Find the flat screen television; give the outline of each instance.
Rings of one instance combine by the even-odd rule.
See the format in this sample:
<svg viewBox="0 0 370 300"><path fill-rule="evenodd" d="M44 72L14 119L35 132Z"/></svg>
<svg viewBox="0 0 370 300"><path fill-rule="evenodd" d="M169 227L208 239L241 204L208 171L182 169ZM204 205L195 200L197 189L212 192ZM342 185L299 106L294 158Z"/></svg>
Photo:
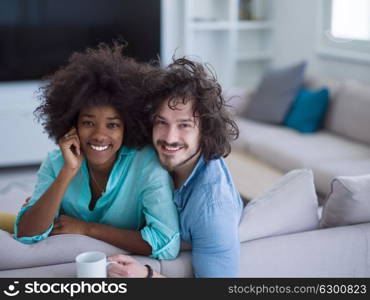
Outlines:
<svg viewBox="0 0 370 300"><path fill-rule="evenodd" d="M135 58L140 61L148 61L152 59L156 59L160 51L160 0L0 0L0 81L11 81L39 79L53 72L67 62L68 58L73 52L83 50L89 47L93 47L102 42L110 42L114 39L123 38L128 44L126 54Z"/></svg>

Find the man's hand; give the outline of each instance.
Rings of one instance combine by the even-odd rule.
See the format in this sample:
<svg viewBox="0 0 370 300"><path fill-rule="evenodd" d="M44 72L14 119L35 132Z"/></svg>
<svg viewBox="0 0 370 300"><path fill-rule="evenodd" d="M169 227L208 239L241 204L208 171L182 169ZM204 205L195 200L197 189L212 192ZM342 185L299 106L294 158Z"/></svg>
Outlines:
<svg viewBox="0 0 370 300"><path fill-rule="evenodd" d="M148 271L147 267L146 267L130 256L120 254L108 257L108 261L113 261L118 263L116 264L110 264L108 271L108 277L119 278L144 278L148 275Z"/></svg>
<svg viewBox="0 0 370 300"><path fill-rule="evenodd" d="M87 235L88 223L88 222L71 217L64 215L62 215L54 221L54 226L52 232L51 230L51 235L66 234L76 234Z"/></svg>

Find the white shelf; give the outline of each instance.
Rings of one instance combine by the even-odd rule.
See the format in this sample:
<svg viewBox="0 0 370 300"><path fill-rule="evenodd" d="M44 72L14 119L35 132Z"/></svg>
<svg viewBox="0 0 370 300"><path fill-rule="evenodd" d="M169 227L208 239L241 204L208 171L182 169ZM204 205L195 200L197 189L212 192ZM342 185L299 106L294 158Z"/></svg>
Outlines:
<svg viewBox="0 0 370 300"><path fill-rule="evenodd" d="M271 20L239 20L240 0L178 0L183 2L184 13L183 18L184 22L183 27L184 31L184 55L198 58L202 62L210 64L214 70L221 85L226 89L237 85L244 86L248 86L255 85L270 62L271 57L272 25ZM267 2L260 0L253 0L260 10L259 15L267 16Z"/></svg>
<svg viewBox="0 0 370 300"><path fill-rule="evenodd" d="M258 61L269 60L272 58L272 54L269 52L265 52L250 51L246 52L239 52L236 59L239 61Z"/></svg>
<svg viewBox="0 0 370 300"><path fill-rule="evenodd" d="M260 21L239 21L234 23L225 21L191 21L193 22L189 22L189 27L194 30L226 30L234 28L238 30L268 30L272 28L272 24L270 22Z"/></svg>
<svg viewBox="0 0 370 300"><path fill-rule="evenodd" d="M273 28L271 22L263 21L238 21L236 24L236 28L239 30L265 30Z"/></svg>
<svg viewBox="0 0 370 300"><path fill-rule="evenodd" d="M189 24L190 29L198 31L203 30L226 30L230 29L230 24L229 22L221 21L194 21L190 23Z"/></svg>

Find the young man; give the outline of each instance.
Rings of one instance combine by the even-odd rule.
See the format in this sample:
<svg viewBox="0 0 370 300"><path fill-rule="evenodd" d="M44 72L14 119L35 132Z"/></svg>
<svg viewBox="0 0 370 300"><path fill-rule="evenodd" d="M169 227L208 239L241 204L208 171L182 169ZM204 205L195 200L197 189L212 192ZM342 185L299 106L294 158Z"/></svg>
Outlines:
<svg viewBox="0 0 370 300"><path fill-rule="evenodd" d="M192 248L192 264L195 277L239 277L240 245L238 238L238 227L243 205L223 158L230 153L230 141L238 137L238 129L234 121L230 119L226 110L221 88L216 79L208 74L202 65L183 58L175 61L158 76L161 82L151 102L150 106L152 125L152 141L163 167L167 169L171 175L175 186L174 201L180 216L181 239L191 244ZM116 255L109 259L120 263L110 265L109 276L114 277L146 277L153 275L149 267L142 265L131 257L124 255ZM162 275L154 272L153 277L162 277Z"/></svg>

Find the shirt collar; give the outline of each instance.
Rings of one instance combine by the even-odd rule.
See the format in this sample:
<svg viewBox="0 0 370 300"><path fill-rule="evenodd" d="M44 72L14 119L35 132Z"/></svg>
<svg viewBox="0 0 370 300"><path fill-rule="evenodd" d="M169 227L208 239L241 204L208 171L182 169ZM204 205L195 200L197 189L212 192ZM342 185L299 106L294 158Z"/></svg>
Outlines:
<svg viewBox="0 0 370 300"><path fill-rule="evenodd" d="M132 148L128 148L128 147L124 145L123 144L118 152L118 156L130 155L131 154L135 152L136 150Z"/></svg>
<svg viewBox="0 0 370 300"><path fill-rule="evenodd" d="M197 163L193 169L190 175L187 179L179 189L180 191L184 186L185 188L192 179L200 170L205 164L206 163L203 157L203 155L202 154L199 158Z"/></svg>

